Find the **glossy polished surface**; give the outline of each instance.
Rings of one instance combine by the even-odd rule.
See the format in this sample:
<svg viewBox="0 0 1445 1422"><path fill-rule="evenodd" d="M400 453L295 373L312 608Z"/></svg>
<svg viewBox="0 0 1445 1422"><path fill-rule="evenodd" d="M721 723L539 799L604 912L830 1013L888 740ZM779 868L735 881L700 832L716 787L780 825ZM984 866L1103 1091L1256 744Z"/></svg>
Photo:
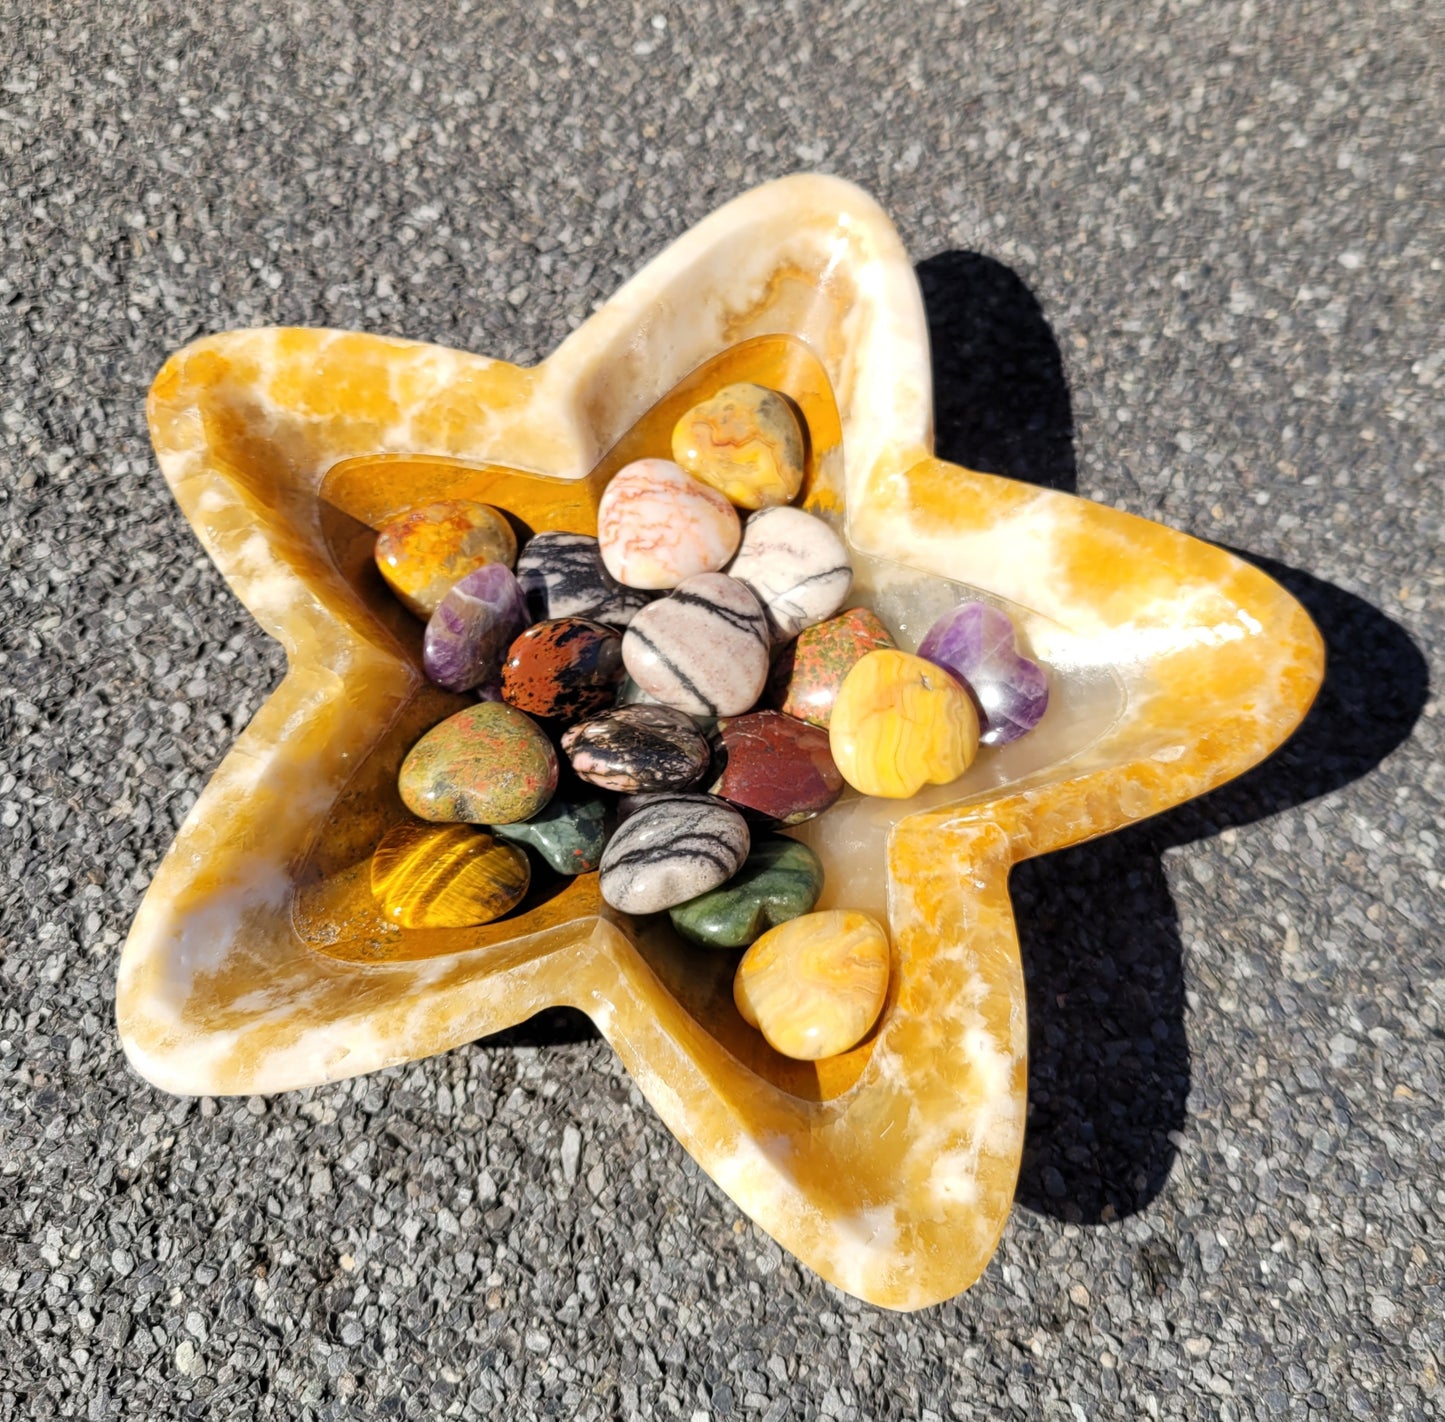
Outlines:
<svg viewBox="0 0 1445 1422"><path fill-rule="evenodd" d="M830 752L828 735L823 730L776 711L766 710L719 720L714 741L716 778L707 788L747 814L782 825L795 825L825 812L842 794L843 780Z"/></svg>
<svg viewBox="0 0 1445 1422"><path fill-rule="evenodd" d="M691 715L716 717L743 714L756 703L764 688L769 668L769 631L762 607L744 584L722 573L709 573L689 578L668 595L639 612L623 636L622 653L627 673L641 690L661 703Z"/></svg>
<svg viewBox="0 0 1445 1422"><path fill-rule="evenodd" d="M804 435L787 401L778 393L753 384L741 383L726 387L688 411L673 429L672 440L673 459L689 474L719 491L736 507L751 510L790 503L798 494L804 474Z"/></svg>
<svg viewBox="0 0 1445 1422"><path fill-rule="evenodd" d="M938 620L920 643L918 655L951 672L970 694L980 718L982 745L1004 745L1031 731L1046 713L1049 695L1047 674L1037 663L1022 654L1017 645L1017 631L1006 613L983 602L963 603Z"/></svg>
<svg viewBox="0 0 1445 1422"><path fill-rule="evenodd" d="M503 517L495 509L467 500L444 500L409 511L382 527L376 540L375 555L379 569L394 592L412 612L424 621L432 616L451 588L469 573L497 561L511 568L517 549L515 536Z"/></svg>
<svg viewBox="0 0 1445 1422"><path fill-rule="evenodd" d="M929 785L948 786L958 780L973 762L979 746L979 716L966 691L949 673L920 657L896 650L877 650L866 655L850 670L840 689L830 717L829 746L845 781L865 795L907 800Z"/></svg>
<svg viewBox="0 0 1445 1422"><path fill-rule="evenodd" d="M769 688L772 700L783 713L827 730L839 689L849 672L868 652L895 646L887 630L873 613L863 608L854 608L805 630L779 654L770 675Z"/></svg>
<svg viewBox="0 0 1445 1422"><path fill-rule="evenodd" d="M766 931L743 955L734 980L734 999L744 1021L760 1030L772 1048L791 1058L808 1061L834 1057L859 1044L876 1020L885 1000L889 971L889 947L886 934L872 917L855 911L836 910L803 914Z"/></svg>
<svg viewBox="0 0 1445 1422"><path fill-rule="evenodd" d="M599 541L604 567L613 578L630 589L669 590L689 578L721 569L737 549L741 529L733 506L716 490L691 477L672 461L654 458L638 460L619 471L604 491L598 511Z"/></svg>
<svg viewBox="0 0 1445 1422"><path fill-rule="evenodd" d="M707 771L712 755L707 741L688 715L665 705L621 705L572 726L562 735L561 746L577 776L590 785L625 794L691 788Z"/></svg>
<svg viewBox="0 0 1445 1422"><path fill-rule="evenodd" d="M715 797L696 794L661 792L632 796L617 830L604 851L600 867L600 889L605 902L622 913L651 914L666 910L719 887L739 871L751 845L747 825L734 809Z"/></svg>
<svg viewBox="0 0 1445 1422"><path fill-rule="evenodd" d="M739 1206L810 1267L849 1292L891 1308L918 1308L960 1292L984 1269L1009 1216L1025 1123L1026 1004L1007 881L1014 863L1120 827L1206 791L1264 758L1303 717L1323 674L1320 638L1298 604L1271 580L1222 549L1113 509L933 459L927 333L912 267L887 218L866 196L839 180L803 175L740 197L681 238L533 370L397 339L305 330L248 330L206 338L175 355L156 378L147 414L161 467L200 540L261 626L285 646L290 669L195 803L141 906L120 962L116 1010L128 1059L151 1082L178 1093L267 1093L334 1080L446 1050L565 1002L588 1012L669 1128ZM1053 680L1049 711L1030 735L979 758L962 781L904 802L848 797L792 833L818 851L828 874L819 906L866 910L888 928L895 958L888 999L871 1038L839 1058L807 1065L774 1054L733 1008L729 958L602 913L590 873L478 929L406 931L381 919L364 876L377 841L402 818L395 774L409 745L464 702L425 687L417 626L382 586L370 561L374 530L402 511L439 498L470 498L506 509L532 528L593 534L601 487L627 461L667 451L671 429L690 406L736 380L783 390L804 413L810 436L804 503L845 533L855 575L850 601L872 607L906 651L949 606L980 596L1010 611Z"/></svg>
<svg viewBox="0 0 1445 1422"><path fill-rule="evenodd" d="M405 929L462 928L488 923L513 909L523 898L530 883L530 866L525 852L466 825L403 824L388 832L377 847L371 860L371 888L385 915Z"/></svg>
<svg viewBox="0 0 1445 1422"><path fill-rule="evenodd" d="M824 876L821 862L809 847L784 837L754 839L742 868L723 886L669 909L671 924L685 940L703 947L727 950L745 948L767 930L814 908L823 886Z"/></svg>
<svg viewBox="0 0 1445 1422"><path fill-rule="evenodd" d="M427 821L493 825L530 819L549 802L558 780L558 761L551 743L530 718L507 704L486 702L455 714L418 740L401 766L398 783L401 798L412 813Z"/></svg>
<svg viewBox="0 0 1445 1422"><path fill-rule="evenodd" d="M809 627L833 615L845 601L853 574L842 539L826 521L794 506L763 509L747 518L738 552L726 571L753 591L766 614L774 643L786 643Z"/></svg>
<svg viewBox="0 0 1445 1422"><path fill-rule="evenodd" d="M461 692L483 685L497 685L505 652L530 621L523 593L512 571L501 563L491 563L466 575L449 589L428 622L423 644L423 662L428 678L446 690Z"/></svg>

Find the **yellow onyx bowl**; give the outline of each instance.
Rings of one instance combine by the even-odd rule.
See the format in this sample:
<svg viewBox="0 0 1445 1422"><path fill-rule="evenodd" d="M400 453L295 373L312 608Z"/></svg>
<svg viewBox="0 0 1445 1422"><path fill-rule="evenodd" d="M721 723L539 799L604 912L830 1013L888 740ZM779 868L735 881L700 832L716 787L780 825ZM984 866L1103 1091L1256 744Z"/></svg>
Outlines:
<svg viewBox="0 0 1445 1422"><path fill-rule="evenodd" d="M242 330L200 340L166 362L147 406L157 458L180 506L238 597L287 652L288 673L209 781L156 874L122 952L117 987L118 1028L132 1067L162 1089L181 1094L268 1093L313 1086L450 1049L564 1003L588 1014L677 1139L742 1210L809 1267L850 1294L893 1309L919 1309L965 1290L985 1268L1009 1216L1025 1133L1027 1013L1007 876L1013 863L1113 830L1211 789L1266 757L1299 723L1322 680L1322 640L1298 603L1262 573L1208 543L1092 502L953 466L932 457L930 356L920 295L908 257L886 215L860 190L833 178L799 175L740 196L681 237L535 369L393 338L303 329ZM375 528L400 511L440 497L475 498L507 510L522 531L591 531L606 478L634 456L667 453L672 427L692 402L739 380L783 390L807 419L805 503L845 533L856 568L853 602L871 606L910 651L937 615L967 596L1006 607L1052 678L1051 709L1030 736L982 754L962 779L903 801L850 796L796 832L821 854L829 879L819 908L861 909L889 928L893 958L888 997L871 1036L845 1056L809 1064L779 1057L736 1013L729 955L685 950L663 922L624 919L603 908L593 875L536 886L508 917L478 928L407 929L381 914L369 890L370 851L404 817L395 772L411 743L464 701L425 685L419 629L384 588L370 555Z"/></svg>

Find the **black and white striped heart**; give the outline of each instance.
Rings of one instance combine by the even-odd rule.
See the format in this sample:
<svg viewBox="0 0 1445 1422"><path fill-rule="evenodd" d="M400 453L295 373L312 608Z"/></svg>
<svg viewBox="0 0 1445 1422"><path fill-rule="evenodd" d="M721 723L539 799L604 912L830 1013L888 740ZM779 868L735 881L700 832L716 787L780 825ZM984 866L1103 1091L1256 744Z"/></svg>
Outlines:
<svg viewBox="0 0 1445 1422"><path fill-rule="evenodd" d="M738 715L750 709L761 695L768 671L770 642L766 617L756 598L742 583L724 574L708 573L688 578L666 597L640 611L623 637L623 656L626 670L639 687L660 702L692 715Z"/></svg>
<svg viewBox="0 0 1445 1422"><path fill-rule="evenodd" d="M842 606L851 585L852 571L843 542L826 522L797 508L785 506L765 509L751 515L745 525L739 550L726 572L748 586L765 610L774 643L787 642L806 629L832 616Z"/></svg>
<svg viewBox="0 0 1445 1422"><path fill-rule="evenodd" d="M660 912L720 886L740 870L751 846L748 826L739 813L715 797L699 794L662 793L633 797L633 812L622 822L604 851L600 865L599 888L604 901L619 911L634 914Z"/></svg>
<svg viewBox="0 0 1445 1422"><path fill-rule="evenodd" d="M601 562L598 539L586 535L559 531L539 532L527 542L517 560L515 572L534 622L579 616L623 628L651 600L646 592L624 587L610 576Z"/></svg>

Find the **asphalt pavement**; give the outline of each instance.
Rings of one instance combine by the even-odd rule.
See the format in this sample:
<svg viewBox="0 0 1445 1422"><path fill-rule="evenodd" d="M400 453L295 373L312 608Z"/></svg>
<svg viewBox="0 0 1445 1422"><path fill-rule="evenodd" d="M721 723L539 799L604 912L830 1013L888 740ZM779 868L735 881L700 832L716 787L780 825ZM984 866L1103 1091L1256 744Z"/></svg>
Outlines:
<svg viewBox="0 0 1445 1422"><path fill-rule="evenodd" d="M968 1419L1440 1417L1445 1359L1445 977L1442 973L1442 535L1445 20L1419 0L1199 3L339 4L165 5L0 1L0 601L0 1419L444 1417ZM941 453L1156 517L1253 557L1302 597L1330 644L1328 684L1296 741L1244 781L1131 831L1019 868L1013 882L1030 988L1032 1113L1016 1211L987 1274L961 1299L909 1317L877 1311L822 1284L749 1223L685 1156L584 1021L562 1016L407 1067L279 1099L174 1100L139 1082L125 1065L112 1019L118 946L176 826L283 666L198 547L153 464L143 394L167 353L201 333L268 323L363 327L535 362L666 241L747 186L807 168L856 179L894 215L922 278L935 340Z"/></svg>

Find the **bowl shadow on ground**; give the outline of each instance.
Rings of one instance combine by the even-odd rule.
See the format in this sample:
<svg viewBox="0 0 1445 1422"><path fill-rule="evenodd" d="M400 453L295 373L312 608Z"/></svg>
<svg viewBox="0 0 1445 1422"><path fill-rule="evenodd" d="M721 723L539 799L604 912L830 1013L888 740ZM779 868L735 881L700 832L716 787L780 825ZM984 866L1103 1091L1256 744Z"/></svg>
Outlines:
<svg viewBox="0 0 1445 1422"><path fill-rule="evenodd" d="M1163 1189L1177 1152L1172 1137L1184 1129L1190 1082L1180 927L1161 861L1166 851L1263 819L1332 792L1369 772L1408 736L1425 703L1429 685L1425 659L1404 629L1364 600L1296 568L1231 549L1277 580L1302 602L1325 638L1329 663L1320 696L1296 735L1267 762L1211 794L1127 830L1017 866L1010 879L1029 1001L1029 1122L1017 1199L1025 1207L1072 1222L1104 1224L1144 1208ZM1037 300L1013 270L979 253L950 251L918 263L933 354L936 451L942 459L1070 493L1077 485L1070 395L1058 346ZM574 1009L556 1008L480 1043L484 1047L553 1046L596 1039L590 1019Z"/></svg>
<svg viewBox="0 0 1445 1422"><path fill-rule="evenodd" d="M1074 1222L1103 1223L1146 1207L1165 1184L1176 1152L1171 1136L1185 1128L1191 1062L1184 1027L1184 981L1179 921L1161 862L1165 852L1264 819L1337 790L1369 772L1407 738L1427 699L1426 659L1404 629L1364 600L1294 567L1231 548L1287 588L1312 616L1327 644L1327 672L1320 694L1295 736L1268 761L1208 795L1120 833L1018 865L1010 879L1028 991L1030 1043L1029 1124L1017 1198L1025 1207ZM951 250L918 264L933 348L937 454L946 460L1071 493L1078 491L1070 397L1058 346L1036 299L1014 271L981 254Z"/></svg>

